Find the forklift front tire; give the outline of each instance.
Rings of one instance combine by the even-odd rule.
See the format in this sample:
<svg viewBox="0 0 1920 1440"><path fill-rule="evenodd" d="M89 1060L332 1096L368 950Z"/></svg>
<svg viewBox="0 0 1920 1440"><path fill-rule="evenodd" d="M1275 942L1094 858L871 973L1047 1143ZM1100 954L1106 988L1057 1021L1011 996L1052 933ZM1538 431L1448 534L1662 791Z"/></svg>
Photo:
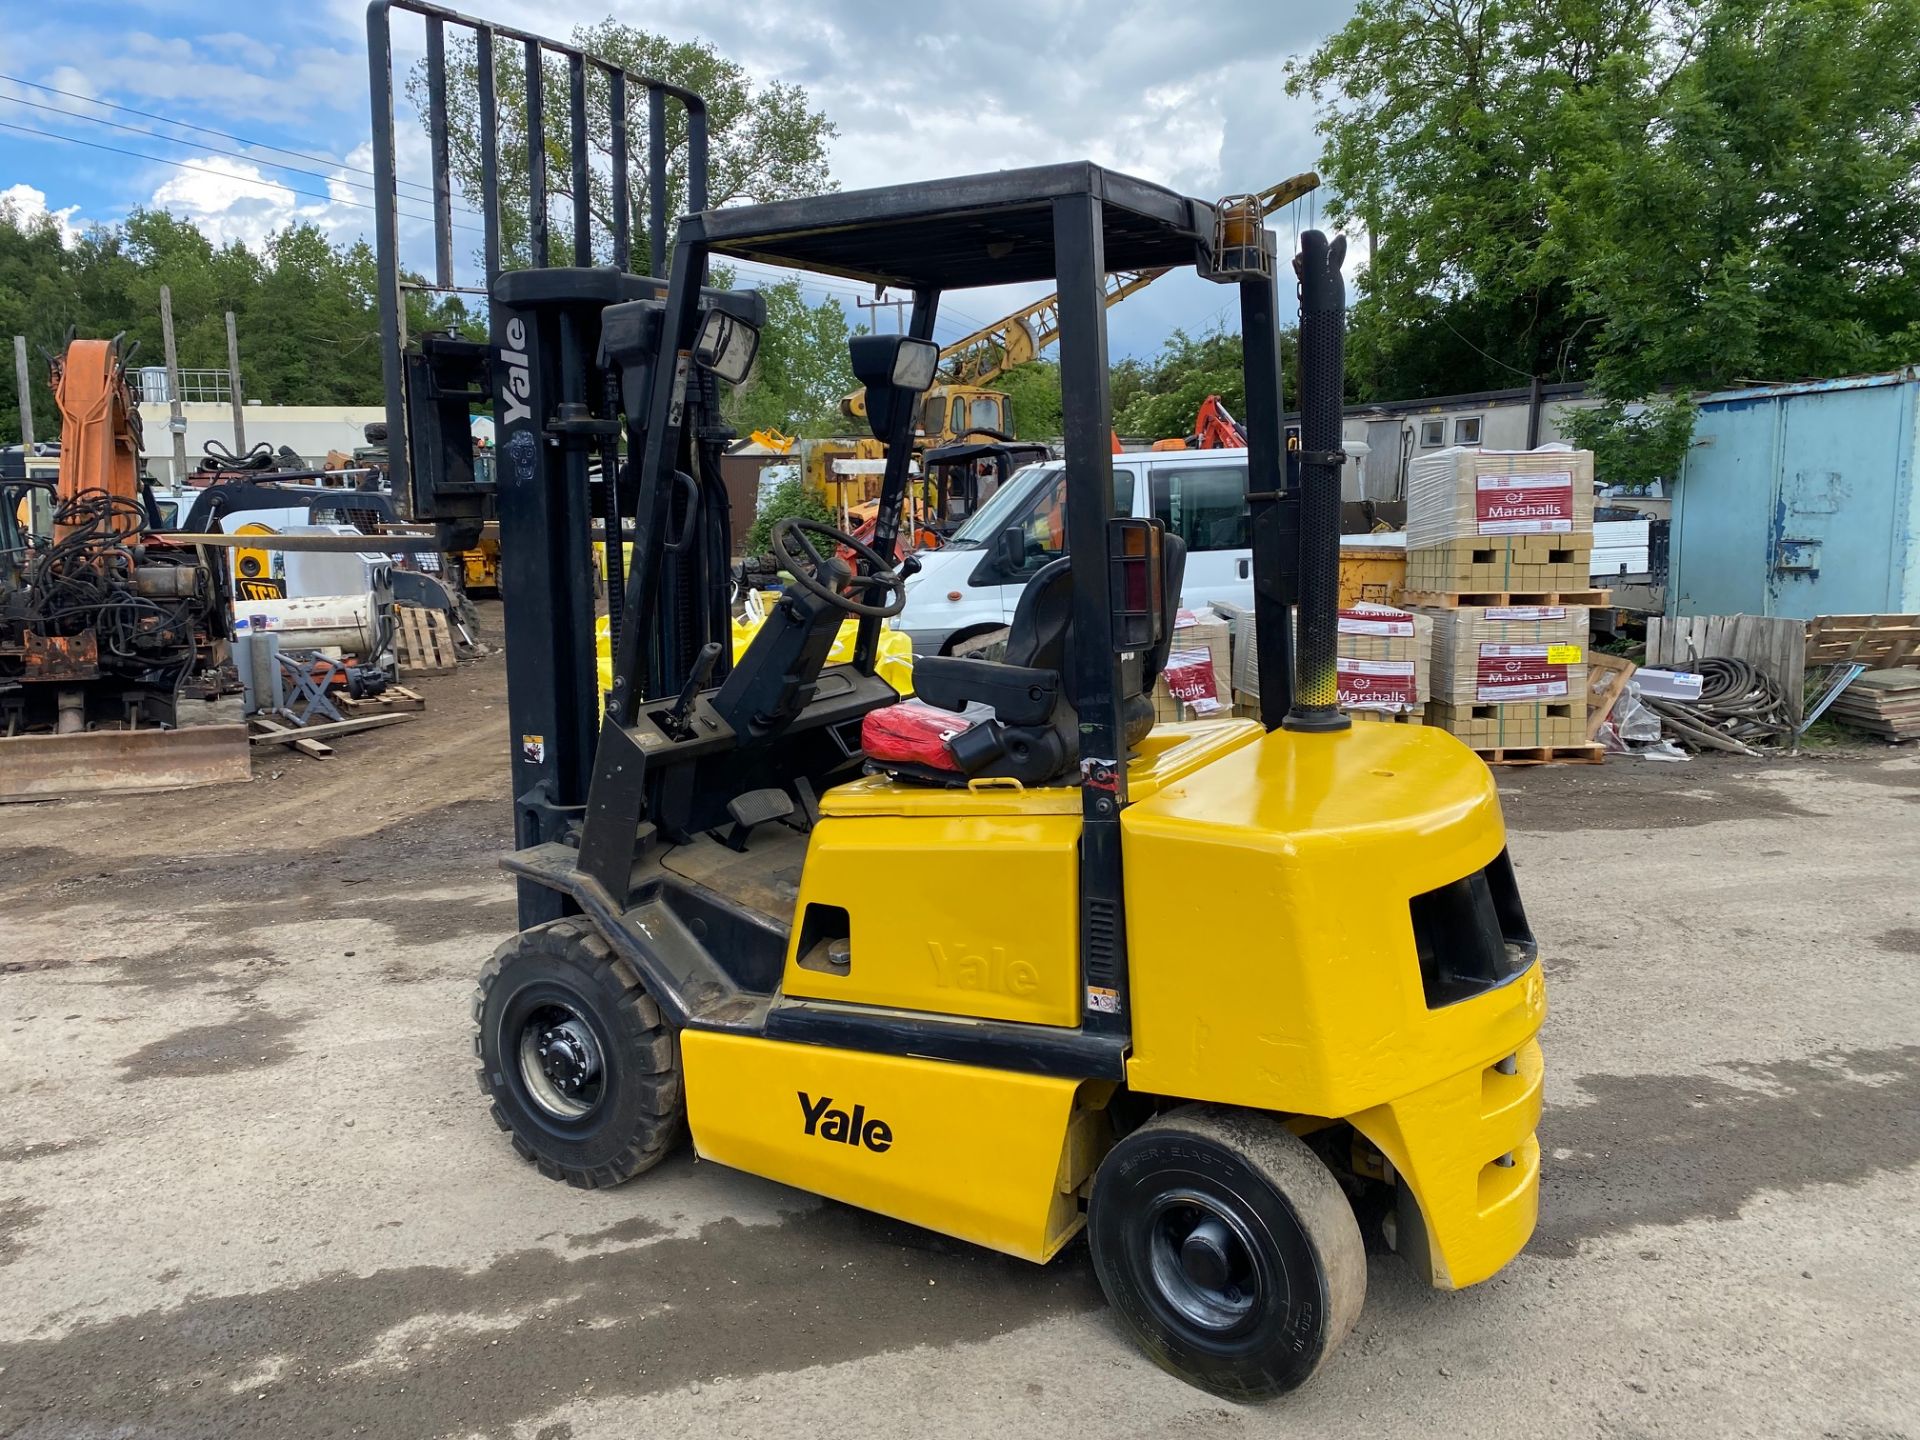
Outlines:
<svg viewBox="0 0 1920 1440"><path fill-rule="evenodd" d="M1142 1349L1166 1370L1193 1385L1238 1402L1259 1401L1297 1388L1317 1372L1354 1325L1365 1299L1365 1245L1348 1200L1331 1171L1275 1118L1247 1111L1191 1104L1158 1116L1116 1143L1095 1175L1088 1225L1091 1254L1104 1293Z"/></svg>
<svg viewBox="0 0 1920 1440"><path fill-rule="evenodd" d="M482 970L474 1003L479 1087L490 1097L492 1116L520 1154L547 1176L584 1189L616 1185L652 1167L669 1152L684 1128L684 1101L676 1035L637 977L584 918L569 917L524 931L500 947Z"/></svg>

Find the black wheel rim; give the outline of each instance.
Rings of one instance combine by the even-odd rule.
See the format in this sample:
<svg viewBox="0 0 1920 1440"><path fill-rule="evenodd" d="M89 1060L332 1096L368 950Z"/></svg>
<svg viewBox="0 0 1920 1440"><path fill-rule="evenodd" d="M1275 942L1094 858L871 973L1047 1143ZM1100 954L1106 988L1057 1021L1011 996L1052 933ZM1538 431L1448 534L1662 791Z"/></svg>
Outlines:
<svg viewBox="0 0 1920 1440"><path fill-rule="evenodd" d="M546 1123L575 1126L590 1120L608 1092L611 1079L605 1042L584 1008L557 994L547 993L516 1007L503 1028L504 1050L529 1105Z"/></svg>
<svg viewBox="0 0 1920 1440"><path fill-rule="evenodd" d="M1281 1297L1284 1287L1267 1254L1238 1208L1198 1189L1178 1189L1159 1195L1146 1216L1142 1267L1151 1295L1169 1322L1203 1342L1230 1341L1255 1327L1263 1313Z"/></svg>

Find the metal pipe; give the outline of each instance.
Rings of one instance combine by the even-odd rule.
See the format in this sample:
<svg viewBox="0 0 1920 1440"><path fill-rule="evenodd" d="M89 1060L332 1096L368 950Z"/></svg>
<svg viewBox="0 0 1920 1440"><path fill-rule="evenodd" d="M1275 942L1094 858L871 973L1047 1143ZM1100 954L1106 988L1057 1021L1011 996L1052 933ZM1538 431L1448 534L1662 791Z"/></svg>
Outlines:
<svg viewBox="0 0 1920 1440"><path fill-rule="evenodd" d="M648 167L649 201L648 231L649 243L648 273L655 278L665 278L668 272L667 234L669 195L667 168L666 93L655 86L648 91Z"/></svg>
<svg viewBox="0 0 1920 1440"><path fill-rule="evenodd" d="M235 313L228 310L225 320L229 366L229 386L233 418L234 450L236 454L243 454L247 447L245 438L244 403L239 364L239 353Z"/></svg>
<svg viewBox="0 0 1920 1440"><path fill-rule="evenodd" d="M544 128L544 74L541 42L529 38L525 43L526 133L528 153L530 267L544 268L549 264L546 156Z"/></svg>
<svg viewBox="0 0 1920 1440"><path fill-rule="evenodd" d="M389 349L383 368L389 475L394 501L404 517L414 519L402 363L406 342L400 271L390 18L388 3L375 0L367 14L369 76L372 118L372 159L379 307L382 334Z"/></svg>
<svg viewBox="0 0 1920 1440"><path fill-rule="evenodd" d="M1294 263L1299 282L1301 377L1301 429L1300 588L1295 699L1284 725L1294 731L1333 731L1351 724L1339 709L1337 689L1338 582L1344 355L1345 289L1341 270L1347 239L1310 229L1301 236L1301 251Z"/></svg>
<svg viewBox="0 0 1920 1440"><path fill-rule="evenodd" d="M429 16L426 21L430 140L437 284L448 289L453 285L453 257L450 160L447 114L444 20L437 16Z"/></svg>
<svg viewBox="0 0 1920 1440"><path fill-rule="evenodd" d="M592 229L585 59L580 54L568 56L569 76L569 135L572 152L571 185L573 192L573 252L575 265L583 267L592 265Z"/></svg>
<svg viewBox="0 0 1920 1440"><path fill-rule="evenodd" d="M484 233L484 260L486 271L486 288L491 298L491 286L501 269L501 241L500 208L497 183L498 171L498 111L497 107L494 32L488 28L480 28L475 35L476 50L481 176L480 199Z"/></svg>
<svg viewBox="0 0 1920 1440"><path fill-rule="evenodd" d="M627 272L631 267L630 233L631 200L628 169L629 128L627 111L628 103L625 71L617 69L606 71L609 89L610 141L610 184L613 194L612 212L613 264L618 271Z"/></svg>

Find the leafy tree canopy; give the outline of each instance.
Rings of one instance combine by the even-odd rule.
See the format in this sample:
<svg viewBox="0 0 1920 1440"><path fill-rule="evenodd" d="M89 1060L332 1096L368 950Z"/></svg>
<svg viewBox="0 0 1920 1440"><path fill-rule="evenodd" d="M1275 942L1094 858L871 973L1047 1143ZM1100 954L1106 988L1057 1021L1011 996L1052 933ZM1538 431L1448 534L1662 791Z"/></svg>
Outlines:
<svg viewBox="0 0 1920 1440"><path fill-rule="evenodd" d="M597 24L575 27L572 44L631 72L658 78L701 94L708 103L710 208L816 194L838 188L828 172L828 143L838 132L798 85L754 82L745 69L702 41L677 42L608 17ZM500 46L495 54L502 236L509 263L526 263L528 190L527 77L523 52L516 46ZM570 164L568 78L564 62L549 56L542 88L552 249L570 255L572 174ZM472 37L455 38L449 46L447 95L453 174L468 197L481 193L476 50ZM610 182L611 125L606 81L589 69L588 132L594 156L589 183L598 259L610 258L610 226L616 203ZM668 215L675 218L689 209L686 163L687 119L678 101L668 101ZM629 177L633 270L649 272L647 177L637 167ZM648 103L644 92L633 88L628 95L630 149L647 154ZM426 112L427 88L424 60L408 77L408 94L417 111Z"/></svg>
<svg viewBox="0 0 1920 1440"><path fill-rule="evenodd" d="M840 399L857 388L849 360L849 322L839 300L830 297L810 306L798 281L790 279L759 287L767 302L767 318L753 372L746 383L734 391L727 402L729 421L743 434L757 428L770 427L798 435L836 434L850 423L841 417Z"/></svg>
<svg viewBox="0 0 1920 1440"><path fill-rule="evenodd" d="M235 242L218 248L194 225L161 211L136 211L122 226L94 228L68 247L44 216L29 220L0 208L0 336L25 335L28 339L37 439L57 439L58 419L47 383L46 354L59 352L68 329L85 338L124 334L139 345L135 366L164 364L159 291L171 287L179 363L184 368L226 369L225 312L236 313L244 394L270 404L379 404L383 395L373 252L364 242L336 245L311 225L294 226L272 237L260 253ZM457 298L437 304L418 292L409 292L411 330L472 328L473 320ZM17 395L8 361L8 383L0 387L0 433L9 443L20 436Z"/></svg>
<svg viewBox="0 0 1920 1440"><path fill-rule="evenodd" d="M1230 413L1244 420L1246 406L1241 335L1217 329L1195 338L1177 329L1151 362L1124 361L1114 367L1111 382L1116 428L1122 436L1145 439L1175 438L1191 434L1200 407L1210 395L1218 395ZM1289 327L1282 332L1283 405L1290 407L1297 403L1297 331Z"/></svg>
<svg viewBox="0 0 1920 1440"><path fill-rule="evenodd" d="M1360 0L1351 21L1290 70L1289 89L1319 101L1331 218L1370 234L1373 252L1352 314L1351 379L1360 398L1391 398L1581 378L1618 398L1738 380L1843 373L1914 359L1920 334L1920 7L1911 0Z"/></svg>
<svg viewBox="0 0 1920 1440"><path fill-rule="evenodd" d="M1046 441L1060 438L1064 432L1059 364L1055 361L1041 360L1012 368L996 378L991 385L1008 393L1014 435L1017 439Z"/></svg>

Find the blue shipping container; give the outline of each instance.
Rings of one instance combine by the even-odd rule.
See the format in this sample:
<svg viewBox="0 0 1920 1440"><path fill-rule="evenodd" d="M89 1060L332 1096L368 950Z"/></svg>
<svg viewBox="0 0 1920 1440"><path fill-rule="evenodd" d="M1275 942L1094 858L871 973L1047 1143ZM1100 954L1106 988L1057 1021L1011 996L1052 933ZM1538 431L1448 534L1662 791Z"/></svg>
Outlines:
<svg viewBox="0 0 1920 1440"><path fill-rule="evenodd" d="M1920 613L1920 492L1914 484L1920 437L1920 365L1887 374L1718 392L1701 401L1693 440L1674 497L1668 609L1678 615L1750 614L1805 618L1824 614Z"/></svg>

